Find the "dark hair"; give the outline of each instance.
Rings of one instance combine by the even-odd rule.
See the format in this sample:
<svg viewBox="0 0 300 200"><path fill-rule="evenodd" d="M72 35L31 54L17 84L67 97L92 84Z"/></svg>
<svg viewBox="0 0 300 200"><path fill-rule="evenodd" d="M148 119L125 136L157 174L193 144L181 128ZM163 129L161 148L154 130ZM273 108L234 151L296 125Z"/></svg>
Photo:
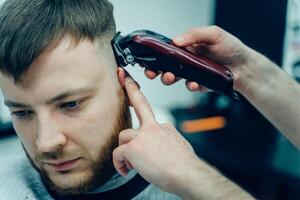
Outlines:
<svg viewBox="0 0 300 200"><path fill-rule="evenodd" d="M83 39L87 39L91 41L97 40L103 37L108 37L112 38L116 30L113 14L113 5L106 0L7 0L2 5L0 9L0 70L1 72L14 78L15 82L20 81L21 77L29 68L31 64L49 45L59 41L66 34L70 34L76 43Z"/></svg>

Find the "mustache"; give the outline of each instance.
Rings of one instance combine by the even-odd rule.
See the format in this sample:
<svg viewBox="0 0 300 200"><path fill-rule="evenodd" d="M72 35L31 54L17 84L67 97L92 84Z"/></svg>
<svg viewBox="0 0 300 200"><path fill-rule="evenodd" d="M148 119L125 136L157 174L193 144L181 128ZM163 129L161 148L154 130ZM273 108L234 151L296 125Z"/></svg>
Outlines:
<svg viewBox="0 0 300 200"><path fill-rule="evenodd" d="M74 151L68 152L61 150L60 151L50 152L45 152L41 154L36 155L34 160L38 163L39 163L44 160L55 160L59 159L62 160L66 160L72 158L74 158L83 157L81 153Z"/></svg>

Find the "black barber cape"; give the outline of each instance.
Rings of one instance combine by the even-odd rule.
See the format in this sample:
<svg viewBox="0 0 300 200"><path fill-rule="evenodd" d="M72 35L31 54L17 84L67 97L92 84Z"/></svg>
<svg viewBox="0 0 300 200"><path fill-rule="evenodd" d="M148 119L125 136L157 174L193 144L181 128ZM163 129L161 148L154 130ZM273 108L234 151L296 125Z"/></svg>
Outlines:
<svg viewBox="0 0 300 200"><path fill-rule="evenodd" d="M98 193L81 195L63 196L59 196L55 194L51 193L49 194L56 200L88 200L117 199L127 200L131 199L135 197L143 191L149 184L145 179L138 174L136 174L131 180L117 188L107 191Z"/></svg>

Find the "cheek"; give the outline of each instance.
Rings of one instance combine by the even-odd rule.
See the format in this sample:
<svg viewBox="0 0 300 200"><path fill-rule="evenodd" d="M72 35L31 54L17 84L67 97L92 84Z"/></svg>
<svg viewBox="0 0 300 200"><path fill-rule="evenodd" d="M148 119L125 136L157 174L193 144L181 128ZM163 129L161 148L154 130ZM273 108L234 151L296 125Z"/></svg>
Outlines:
<svg viewBox="0 0 300 200"><path fill-rule="evenodd" d="M15 130L17 135L25 149L31 157L33 157L36 139L37 139L36 124L33 122L17 122L13 120L13 124L14 130Z"/></svg>
<svg viewBox="0 0 300 200"><path fill-rule="evenodd" d="M113 131L115 126L117 122L117 114L119 107L117 101L113 100L109 101L107 100L105 101L100 99L96 99L94 104L89 106L89 108L81 114L80 118L75 121L78 121L69 124L73 124L72 129L77 133L75 137L73 137L74 141L78 143L82 146L86 148L94 158L98 156L98 153L102 147L104 147L111 137L115 134Z"/></svg>

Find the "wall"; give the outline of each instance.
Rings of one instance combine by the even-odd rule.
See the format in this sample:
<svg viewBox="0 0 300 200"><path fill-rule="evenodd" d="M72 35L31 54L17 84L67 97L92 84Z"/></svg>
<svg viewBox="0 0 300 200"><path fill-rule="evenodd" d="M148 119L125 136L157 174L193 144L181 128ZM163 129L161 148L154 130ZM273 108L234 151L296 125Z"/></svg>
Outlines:
<svg viewBox="0 0 300 200"><path fill-rule="evenodd" d="M128 0L124 1L116 0L111 0L115 8L114 12L118 30L125 34L138 29L148 29L159 32L173 38L178 33L182 33L192 27L205 25L209 24L213 21L215 0L188 0L184 1L180 0L153 0L149 1L145 0ZM174 85L166 87L160 82L159 78L153 81L148 80L144 77L142 68L138 67L127 67L132 76L140 83L142 91L145 93L151 104L167 108L192 104L195 100L195 95L185 89L183 80ZM3 106L1 102L0 107L0 119L6 122L9 118L9 113ZM5 1L0 0L0 4Z"/></svg>
<svg viewBox="0 0 300 200"><path fill-rule="evenodd" d="M300 82L300 1L298 0L289 0L288 3L288 9L286 23L285 39L283 63L283 68L298 81Z"/></svg>
<svg viewBox="0 0 300 200"><path fill-rule="evenodd" d="M115 8L115 17L118 30L125 34L138 29L147 29L159 32L167 36L171 37L184 32L192 27L210 24L213 22L214 14L214 8L215 0L188 0L184 1L180 0L154 0L150 1L144 0L129 0L123 1L115 0L111 0ZM138 67L134 67L129 66L128 69L134 78L140 83L142 91L143 91L151 104L167 107L180 106L189 105L195 101L195 95L185 89L183 80L173 86L164 87L160 81L160 77L153 81L146 79L143 74L143 70Z"/></svg>

